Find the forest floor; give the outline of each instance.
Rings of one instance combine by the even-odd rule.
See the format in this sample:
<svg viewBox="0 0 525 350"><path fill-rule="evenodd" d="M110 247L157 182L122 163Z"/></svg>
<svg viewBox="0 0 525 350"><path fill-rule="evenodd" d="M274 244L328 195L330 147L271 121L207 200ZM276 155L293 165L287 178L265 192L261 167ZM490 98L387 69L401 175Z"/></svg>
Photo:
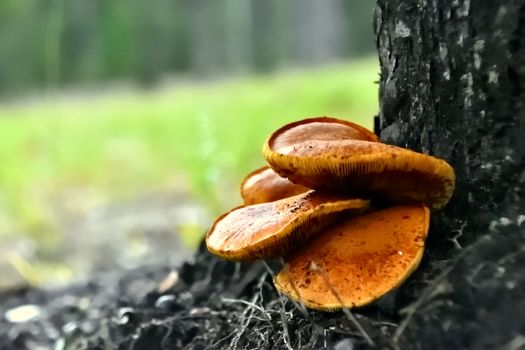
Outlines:
<svg viewBox="0 0 525 350"><path fill-rule="evenodd" d="M34 241L24 237L5 237L0 249L6 253L0 255L0 285L6 289L27 284L51 287L84 280L94 271L98 272L133 269L139 266L158 264L175 267L192 255L198 242L209 225L210 220L209 215L200 204L180 193L154 193L125 202L108 205L91 210L81 217L74 218L65 214L59 216L62 220L58 229L63 237L57 244L40 250L35 247Z"/></svg>

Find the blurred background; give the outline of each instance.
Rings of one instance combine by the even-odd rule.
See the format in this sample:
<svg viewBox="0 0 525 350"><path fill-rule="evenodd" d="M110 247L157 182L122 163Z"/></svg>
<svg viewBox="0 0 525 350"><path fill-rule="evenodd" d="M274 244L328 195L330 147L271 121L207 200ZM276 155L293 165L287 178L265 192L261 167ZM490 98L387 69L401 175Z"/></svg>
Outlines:
<svg viewBox="0 0 525 350"><path fill-rule="evenodd" d="M370 128L378 109L377 94L378 66L372 29L373 0L89 0L5 0L0 2L0 290L23 284L55 286L86 277L87 273L158 263L174 265L190 256L216 215L240 204L239 185L246 173L264 164L260 149L267 135L282 124L311 116L327 115L351 120Z"/></svg>

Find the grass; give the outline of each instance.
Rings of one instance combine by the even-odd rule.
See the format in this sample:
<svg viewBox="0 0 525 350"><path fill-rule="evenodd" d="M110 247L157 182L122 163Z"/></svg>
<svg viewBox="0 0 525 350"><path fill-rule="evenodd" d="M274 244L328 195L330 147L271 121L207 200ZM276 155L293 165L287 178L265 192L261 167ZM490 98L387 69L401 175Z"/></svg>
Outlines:
<svg viewBox="0 0 525 350"><path fill-rule="evenodd" d="M238 184L247 172L263 164L261 149L263 141L270 132L284 123L310 116L326 115L349 119L371 128L372 117L377 111L377 61L370 58L347 64L306 71L289 71L267 76L245 78L223 82L178 84L149 91L118 91L85 96L62 95L0 106L0 235L16 232L25 232L45 241L60 237L60 232L56 232L55 203L63 203L69 213L82 212L101 203L124 200L140 193L181 189L195 195L214 215L239 202Z"/></svg>

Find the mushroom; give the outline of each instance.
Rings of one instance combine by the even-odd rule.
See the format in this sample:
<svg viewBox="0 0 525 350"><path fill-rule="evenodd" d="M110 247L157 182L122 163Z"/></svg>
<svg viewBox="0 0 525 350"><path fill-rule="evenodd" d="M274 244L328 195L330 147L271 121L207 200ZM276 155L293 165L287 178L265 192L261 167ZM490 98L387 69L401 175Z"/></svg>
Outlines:
<svg viewBox="0 0 525 350"><path fill-rule="evenodd" d="M375 196L379 194L395 203L423 202L433 209L442 208L451 198L455 185L455 176L453 168L444 160L398 147L364 139L368 136L365 132L362 139L351 138L341 131L345 126L333 127L340 124L332 119L306 119L306 120L289 124L279 129L268 138L263 147L264 156L269 164L278 174L294 183L322 191L335 191L360 196Z"/></svg>
<svg viewBox="0 0 525 350"><path fill-rule="evenodd" d="M272 169L268 166L264 166L250 173L241 184L241 194L245 205L249 205L275 201L281 199L309 191L309 188L295 184L280 176Z"/></svg>
<svg viewBox="0 0 525 350"><path fill-rule="evenodd" d="M286 148L305 143L309 143L313 140L323 140L327 141L340 140L358 140L374 142L379 142L379 138L374 133L363 127L357 124L344 120L328 117L316 117L305 119L287 124L275 132L280 134L279 138L273 141L274 147L281 148Z"/></svg>
<svg viewBox="0 0 525 350"><path fill-rule="evenodd" d="M278 290L292 299L300 301L310 308L328 311L335 310L345 307L351 308L365 305L375 300L401 284L418 266L423 254L425 240L428 232L430 215L427 206L420 205L397 206L355 218L345 218L321 232L308 243L286 258L287 266L274 277L274 284Z"/></svg>
<svg viewBox="0 0 525 350"><path fill-rule="evenodd" d="M232 210L216 220L206 237L207 247L212 253L231 260L246 261L283 256L287 264L274 278L274 284L279 291L311 308L328 311L346 307L356 307L370 303L401 284L417 267L421 259L429 226L430 210L442 208L451 198L455 185L455 174L451 166L443 160L402 148L381 143L378 137L363 127L346 121L325 117L307 119L286 125L270 135L263 147L264 156L271 167L260 168L249 175L241 185L241 193L246 205ZM370 202L355 197L388 199L393 203L404 204L371 213L367 210Z"/></svg>
<svg viewBox="0 0 525 350"><path fill-rule="evenodd" d="M207 248L214 254L234 261L250 261L258 259L267 259L287 254L291 248L295 248L300 242L306 240L333 221L342 211L350 212L355 215L363 212L370 203L366 200L349 198L332 194L325 194L311 190L305 193L271 202L238 207L218 218L211 228L206 237Z"/></svg>

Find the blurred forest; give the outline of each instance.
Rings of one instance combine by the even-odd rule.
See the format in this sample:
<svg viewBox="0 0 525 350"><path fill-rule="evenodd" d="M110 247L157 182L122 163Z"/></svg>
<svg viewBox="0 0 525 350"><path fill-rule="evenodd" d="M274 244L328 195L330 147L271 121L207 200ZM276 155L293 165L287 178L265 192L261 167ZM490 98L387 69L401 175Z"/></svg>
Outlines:
<svg viewBox="0 0 525 350"><path fill-rule="evenodd" d="M0 92L18 92L30 89L97 83L101 81L131 79L142 84L152 84L168 73L186 73L202 76L221 75L250 72L266 72L279 68L300 65L312 65L369 53L373 50L371 23L372 0L345 1L341 0L264 0L89 0L4 0L0 4Z"/></svg>
<svg viewBox="0 0 525 350"><path fill-rule="evenodd" d="M373 0L38 0L2 0L0 6L0 290L23 282L37 285L66 282L94 271L152 263L175 264L192 252L216 215L240 203L239 184L247 173L264 164L260 147L269 133L285 123L306 117L325 115L348 119L370 128L378 109L377 94L378 67L372 30Z"/></svg>

